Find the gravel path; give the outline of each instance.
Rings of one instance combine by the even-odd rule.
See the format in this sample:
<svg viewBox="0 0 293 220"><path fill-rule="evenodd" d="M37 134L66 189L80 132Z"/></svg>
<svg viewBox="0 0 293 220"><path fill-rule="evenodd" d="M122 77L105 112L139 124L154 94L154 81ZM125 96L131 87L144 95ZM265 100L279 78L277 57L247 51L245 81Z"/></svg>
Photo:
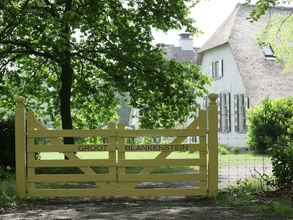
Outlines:
<svg viewBox="0 0 293 220"><path fill-rule="evenodd" d="M255 213L249 213L235 209L216 206L213 202L204 200L170 199L165 199L161 198L156 200L112 200L104 201L83 199L85 200L51 200L36 202L27 206L19 208L15 210L10 210L10 213L0 215L0 220L14 220L18 219L43 220L57 220L72 219L76 220L87 219L107 219L120 220L145 219L176 220L180 219L217 220L221 219L226 220L258 220L269 220L269 218L262 217ZM271 219L278 220L278 218L273 218Z"/></svg>

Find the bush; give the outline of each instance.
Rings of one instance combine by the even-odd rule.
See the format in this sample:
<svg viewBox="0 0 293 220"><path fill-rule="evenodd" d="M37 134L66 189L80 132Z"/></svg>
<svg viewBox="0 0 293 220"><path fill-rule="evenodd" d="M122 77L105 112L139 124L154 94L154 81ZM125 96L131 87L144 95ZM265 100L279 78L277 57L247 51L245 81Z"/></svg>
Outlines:
<svg viewBox="0 0 293 220"><path fill-rule="evenodd" d="M293 131L289 131L289 132L288 136L283 137L281 141L277 144L273 148L271 152L272 156L272 159L273 173L276 178L276 183L277 183L279 187L292 187L293 185Z"/></svg>
<svg viewBox="0 0 293 220"><path fill-rule="evenodd" d="M15 181L15 177L14 173L5 169L0 167L0 209L6 207L12 207L16 205L16 200Z"/></svg>
<svg viewBox="0 0 293 220"><path fill-rule="evenodd" d="M222 155L226 155L231 153L230 148L228 146L224 144L220 144L219 147L219 153Z"/></svg>
<svg viewBox="0 0 293 220"><path fill-rule="evenodd" d="M0 121L0 141L1 139L0 146L0 166L5 167L10 166L8 167L14 168L15 166L15 137L14 124L14 120L8 119L9 120L4 120Z"/></svg>
<svg viewBox="0 0 293 220"><path fill-rule="evenodd" d="M272 100L266 99L259 105L249 111L248 122L248 143L251 149L258 153L268 153L270 149L272 149L274 145L278 143L281 138L288 135L288 130L290 126L290 121L293 116L293 97L291 97L286 99L285 98L281 99Z"/></svg>

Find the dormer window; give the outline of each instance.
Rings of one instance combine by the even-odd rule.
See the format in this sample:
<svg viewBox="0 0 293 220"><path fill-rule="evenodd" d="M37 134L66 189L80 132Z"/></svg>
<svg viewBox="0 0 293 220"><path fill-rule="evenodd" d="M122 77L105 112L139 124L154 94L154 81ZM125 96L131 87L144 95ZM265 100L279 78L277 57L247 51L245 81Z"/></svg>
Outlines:
<svg viewBox="0 0 293 220"><path fill-rule="evenodd" d="M275 60L276 58L274 51L271 45L269 44L266 44L262 45L262 50L266 59L269 60Z"/></svg>

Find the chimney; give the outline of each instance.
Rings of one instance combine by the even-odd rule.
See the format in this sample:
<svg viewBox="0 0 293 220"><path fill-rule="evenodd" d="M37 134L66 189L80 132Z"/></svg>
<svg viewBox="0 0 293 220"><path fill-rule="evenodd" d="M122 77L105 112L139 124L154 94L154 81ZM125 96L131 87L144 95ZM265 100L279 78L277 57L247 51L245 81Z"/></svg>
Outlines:
<svg viewBox="0 0 293 220"><path fill-rule="evenodd" d="M193 50L193 39L191 34L189 33L182 33L178 35L180 36L180 38L179 42L179 46L180 46L182 50Z"/></svg>

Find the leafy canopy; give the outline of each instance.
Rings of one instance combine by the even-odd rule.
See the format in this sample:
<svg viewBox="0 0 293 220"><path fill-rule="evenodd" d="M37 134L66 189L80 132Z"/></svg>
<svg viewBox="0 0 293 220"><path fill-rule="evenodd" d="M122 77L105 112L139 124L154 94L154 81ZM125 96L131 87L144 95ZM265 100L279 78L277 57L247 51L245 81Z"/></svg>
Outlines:
<svg viewBox="0 0 293 220"><path fill-rule="evenodd" d="M200 72L199 67L189 64L181 64L164 59L162 51L152 45L152 29L159 29L165 31L172 29L185 29L193 33L197 32L193 20L189 17L190 9L197 1L191 0L75 0L1 0L0 5L0 92L1 96L0 109L0 117L7 115L13 106L15 95L23 95L27 98L29 107L43 116L47 116L49 120L59 124L60 90L62 80L61 75L62 65L66 59L73 70L73 79L71 99L71 113L75 127L96 127L108 121L114 117L117 109L119 93L129 96L129 103L140 110L142 126L149 127L173 126L175 122L184 120L197 106L196 97L203 95L208 78Z"/></svg>

